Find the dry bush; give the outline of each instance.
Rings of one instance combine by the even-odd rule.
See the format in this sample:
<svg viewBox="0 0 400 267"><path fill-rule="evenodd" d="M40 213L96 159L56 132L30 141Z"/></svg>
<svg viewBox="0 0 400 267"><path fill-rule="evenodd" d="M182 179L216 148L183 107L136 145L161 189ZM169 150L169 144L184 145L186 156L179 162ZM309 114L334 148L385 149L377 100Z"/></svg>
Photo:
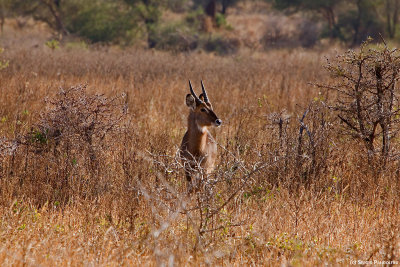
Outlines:
<svg viewBox="0 0 400 267"><path fill-rule="evenodd" d="M363 144L341 134L336 116L325 105L335 98L308 85L309 81L333 81L322 67L326 53L310 51L277 51L261 54L221 57L205 54L183 54L175 55L154 51L106 49L69 51L63 48L51 50L43 45L33 49L30 42L6 41L17 45L4 51L4 55L10 62L9 66L0 72L0 150L0 236L3 241L0 247L0 265L156 265L324 265L348 265L351 260L399 260L399 196L398 161L389 161L384 172L373 173L367 161L360 154ZM216 131L220 159L214 173L202 177L200 191L188 197L182 165L176 156L185 128L187 112L184 102L187 78L207 81L209 94L214 101L214 108L225 124ZM73 86L87 81L89 87Z"/></svg>
<svg viewBox="0 0 400 267"><path fill-rule="evenodd" d="M269 158L280 161L274 171L277 178L275 182L279 181L280 184L292 188L304 185L318 185L324 187L326 181L321 178L327 175L328 160L334 148L330 145L333 137L333 126L332 119L324 102L317 97L306 107L304 113L291 117L284 111L277 113L273 113L268 116L270 123L267 127L271 130L275 140L269 144L268 150Z"/></svg>
<svg viewBox="0 0 400 267"><path fill-rule="evenodd" d="M112 171L113 162L107 159L115 152L115 140L122 132L121 123L125 116L124 104L119 97L107 98L102 95L90 95L86 93L86 86L79 85L75 87L60 90L55 97L46 100L45 107L39 115L39 121L33 125L28 133L21 133L13 140L5 142L2 150L3 154L11 154L5 164L9 166L8 172L11 177L18 178L21 192L15 194L25 194L33 198L37 204L42 204L48 201L57 201L65 205L72 197L93 198L107 189L110 183L106 173Z"/></svg>
<svg viewBox="0 0 400 267"><path fill-rule="evenodd" d="M395 140L399 129L397 128L399 112L397 108L399 95L397 82L399 78L400 57L397 49L389 49L385 43L381 48L368 48L369 40L361 45L360 51L349 51L342 55L338 55L335 60L327 63L327 69L335 79L330 84L318 86L334 92L337 96L331 107L336 112L338 117L343 124L343 130L345 134L349 135L363 143L370 163L375 160L378 146L384 165L389 156L397 155L397 150L392 151L391 139Z"/></svg>

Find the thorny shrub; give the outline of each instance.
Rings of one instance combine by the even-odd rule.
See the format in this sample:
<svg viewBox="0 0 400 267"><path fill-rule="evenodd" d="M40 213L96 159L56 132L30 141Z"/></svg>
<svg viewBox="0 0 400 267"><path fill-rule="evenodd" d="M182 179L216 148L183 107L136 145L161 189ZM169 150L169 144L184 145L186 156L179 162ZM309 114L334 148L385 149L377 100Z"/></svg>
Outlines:
<svg viewBox="0 0 400 267"><path fill-rule="evenodd" d="M364 143L370 162L378 152L377 146L384 163L391 154L392 150L391 140L395 139L399 130L398 126L400 111L398 108L399 104L399 90L398 81L400 77L400 54L398 49L391 49L385 44L377 48L370 48L369 40L362 44L359 51L350 50L343 54L337 56L335 60L329 61L326 68L334 78L333 82L318 86L321 88L325 88L336 93L336 98L331 105L331 109L335 111L342 124L342 128L344 133Z"/></svg>
<svg viewBox="0 0 400 267"><path fill-rule="evenodd" d="M87 94L87 85L80 85L65 89L61 88L55 97L45 100L45 107L41 114L38 122L32 126L31 131L25 134L21 134L14 140L2 140L2 154L12 154L11 161L11 171L19 180L20 186L31 189L32 196L36 195L37 199L47 200L55 199L64 203L69 199L73 192L84 198L93 198L100 192L106 190L110 185L105 177L114 164L107 159L114 151L113 147L118 135L122 132L122 123L126 114L126 109L124 105L123 96L108 98L103 95L96 95ZM27 172L33 172L28 177Z"/></svg>
<svg viewBox="0 0 400 267"><path fill-rule="evenodd" d="M331 141L333 137L333 128L332 119L324 102L320 99L315 99L304 109L304 113L290 117L284 110L279 113L273 113L268 115L269 122L266 126L271 129L274 138L272 143L268 144L269 158L279 161L273 173L277 175L276 177L271 177L271 183L277 185L288 185L293 189L298 186L314 184L320 183L322 185L326 182L321 179L326 174L329 156L334 148Z"/></svg>

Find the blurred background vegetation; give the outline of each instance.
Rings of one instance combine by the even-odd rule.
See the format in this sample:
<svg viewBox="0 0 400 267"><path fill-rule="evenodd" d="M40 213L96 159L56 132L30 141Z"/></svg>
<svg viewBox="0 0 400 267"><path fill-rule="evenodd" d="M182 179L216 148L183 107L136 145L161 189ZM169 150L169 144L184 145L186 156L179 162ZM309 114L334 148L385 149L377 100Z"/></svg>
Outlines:
<svg viewBox="0 0 400 267"><path fill-rule="evenodd" d="M58 41L70 38L77 38L88 44L114 44L123 46L140 45L145 47L178 52L199 49L225 55L234 53L242 47L253 49L265 49L277 47L312 47L316 45L337 43L352 47L358 45L369 36L377 40L380 34L387 40L399 40L398 17L400 2L395 0L257 0L122 0L0 0L0 20L2 33L7 20L17 20L19 27L23 27L29 19L47 24Z"/></svg>

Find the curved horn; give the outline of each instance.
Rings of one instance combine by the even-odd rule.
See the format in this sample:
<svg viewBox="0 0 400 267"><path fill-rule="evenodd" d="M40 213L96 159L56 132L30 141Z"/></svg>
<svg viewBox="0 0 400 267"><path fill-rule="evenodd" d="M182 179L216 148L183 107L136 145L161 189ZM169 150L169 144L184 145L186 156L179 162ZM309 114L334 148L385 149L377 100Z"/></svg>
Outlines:
<svg viewBox="0 0 400 267"><path fill-rule="evenodd" d="M192 95L195 99L196 103L200 103L202 102L195 93L192 87L191 81L189 79L189 83L190 91Z"/></svg>
<svg viewBox="0 0 400 267"><path fill-rule="evenodd" d="M201 79L202 93L203 91L204 102L209 103L209 99L208 98L207 93L204 86L203 82Z"/></svg>

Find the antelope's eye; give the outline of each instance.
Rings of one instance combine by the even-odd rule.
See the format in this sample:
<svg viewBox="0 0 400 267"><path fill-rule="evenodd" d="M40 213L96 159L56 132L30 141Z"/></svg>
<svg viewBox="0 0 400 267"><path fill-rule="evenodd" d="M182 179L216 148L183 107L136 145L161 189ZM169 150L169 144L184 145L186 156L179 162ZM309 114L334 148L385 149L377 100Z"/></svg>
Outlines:
<svg viewBox="0 0 400 267"><path fill-rule="evenodd" d="M207 110L205 108L201 108L201 112L206 112Z"/></svg>

